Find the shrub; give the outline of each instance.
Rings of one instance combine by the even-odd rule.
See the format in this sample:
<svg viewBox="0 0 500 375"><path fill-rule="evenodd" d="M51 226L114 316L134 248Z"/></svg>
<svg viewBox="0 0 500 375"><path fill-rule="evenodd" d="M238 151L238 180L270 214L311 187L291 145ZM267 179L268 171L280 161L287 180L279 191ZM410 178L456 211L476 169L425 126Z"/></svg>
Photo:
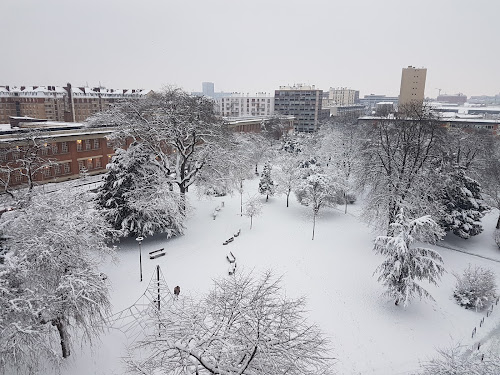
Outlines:
<svg viewBox="0 0 500 375"><path fill-rule="evenodd" d="M421 364L421 370L414 375L470 375L474 374L489 375L498 375L500 372L500 358L497 352L491 351L484 353L477 351L472 353L468 353L465 347L456 346L450 349L444 350L438 350L439 355L426 362Z"/></svg>
<svg viewBox="0 0 500 375"><path fill-rule="evenodd" d="M480 310L490 305L496 297L496 285L494 273L490 270L478 266L472 267L470 264L461 277L456 275L457 281L454 293L454 297L460 305L468 309Z"/></svg>

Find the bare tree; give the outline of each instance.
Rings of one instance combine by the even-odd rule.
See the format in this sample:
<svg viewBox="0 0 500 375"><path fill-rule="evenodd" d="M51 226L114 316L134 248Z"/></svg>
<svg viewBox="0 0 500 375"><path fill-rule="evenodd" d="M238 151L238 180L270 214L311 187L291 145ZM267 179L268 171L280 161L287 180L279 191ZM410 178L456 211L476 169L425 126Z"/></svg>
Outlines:
<svg viewBox="0 0 500 375"><path fill-rule="evenodd" d="M256 216L260 215L262 211L262 204L258 196L253 196L248 199L245 205L245 216L250 217L250 229L252 229L253 221L253 217Z"/></svg>
<svg viewBox="0 0 500 375"><path fill-rule="evenodd" d="M44 170L56 164L55 159L49 157L50 143L52 140L38 130L29 130L21 135L17 141L13 141L2 145L2 153L5 160L0 168L1 180L4 187L4 191L12 196L10 189L13 175L16 174L22 179L26 179L28 190L31 191L35 185L36 176L40 174Z"/></svg>
<svg viewBox="0 0 500 375"><path fill-rule="evenodd" d="M280 280L274 280L269 272L257 280L248 275L236 274L231 277L217 280L214 289L200 302L196 303L185 299L164 308L158 320L151 323L149 334L143 340L132 347L131 356L128 361L131 371L138 374L165 373L176 375L185 374L251 375L284 374L292 375L305 374L325 374L330 365L328 341L314 324L309 324L305 318L305 299L289 299L282 296Z"/></svg>
<svg viewBox="0 0 500 375"><path fill-rule="evenodd" d="M321 208L327 206L331 207L336 205L336 197L341 190L341 186L335 179L328 175L319 173L317 174L313 174L304 179L298 186L295 192L298 200L301 204L309 207L312 209L313 219L312 240L314 240L316 219Z"/></svg>
<svg viewBox="0 0 500 375"><path fill-rule="evenodd" d="M351 191L353 187L353 176L354 172L358 166L359 158L359 150L360 146L358 125L351 120L345 118L341 121L323 124L318 134L319 153L324 165L335 173L342 177L345 187L341 193L345 207L343 212L347 214L347 206L349 202Z"/></svg>
<svg viewBox="0 0 500 375"><path fill-rule="evenodd" d="M356 172L358 186L366 189L368 193L366 197L365 215L369 221L391 233L391 224L395 222L398 211L403 206L413 216L429 213L433 214L439 210L439 204L436 198L436 191L432 189L436 180L433 166L438 167L441 162L440 152L445 130L435 119L429 108L413 103L401 109L396 117L381 118L374 124L367 124L364 128L360 167Z"/></svg>

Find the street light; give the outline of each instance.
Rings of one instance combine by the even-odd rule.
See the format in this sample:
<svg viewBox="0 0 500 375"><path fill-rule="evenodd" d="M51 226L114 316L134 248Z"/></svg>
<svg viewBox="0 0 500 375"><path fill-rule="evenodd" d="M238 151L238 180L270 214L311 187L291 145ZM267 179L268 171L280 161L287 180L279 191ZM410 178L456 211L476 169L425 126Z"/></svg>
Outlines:
<svg viewBox="0 0 500 375"><path fill-rule="evenodd" d="M142 283L142 255L141 244L144 239L142 236L136 238L136 241L138 241L139 247L139 254L140 272L140 280Z"/></svg>

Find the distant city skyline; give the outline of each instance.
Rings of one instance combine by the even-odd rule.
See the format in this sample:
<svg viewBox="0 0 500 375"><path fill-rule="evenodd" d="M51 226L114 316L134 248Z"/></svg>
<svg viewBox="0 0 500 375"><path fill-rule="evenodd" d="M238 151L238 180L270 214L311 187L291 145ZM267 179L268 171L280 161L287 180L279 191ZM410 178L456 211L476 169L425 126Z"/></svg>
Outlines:
<svg viewBox="0 0 500 375"><path fill-rule="evenodd" d="M262 92L273 93L279 86L305 83L326 91L331 87L347 87L360 91L360 97L371 94L399 95L401 69L410 65L428 68L425 96L435 98L438 94L493 95L500 93L500 71L497 67L500 53L496 47L498 34L496 17L500 14L500 2L479 0L473 2L462 0L423 0L417 3L398 0L361 0L341 3L324 0L299 1L295 0L258 0L248 3L213 0L172 1L90 0L83 2L20 0L0 3L3 25L0 40L2 55L0 62L0 85L65 85L70 82L75 86L105 86L111 88L140 88L157 90L166 85L174 85L189 91L201 91L202 82L214 82L216 91L251 93Z"/></svg>

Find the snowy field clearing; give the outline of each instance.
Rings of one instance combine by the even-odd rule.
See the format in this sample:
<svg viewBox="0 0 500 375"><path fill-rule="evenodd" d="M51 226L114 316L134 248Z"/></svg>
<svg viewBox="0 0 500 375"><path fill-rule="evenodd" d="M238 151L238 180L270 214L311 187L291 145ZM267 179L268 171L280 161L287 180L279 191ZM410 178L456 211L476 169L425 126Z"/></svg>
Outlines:
<svg viewBox="0 0 500 375"><path fill-rule="evenodd" d="M486 313L466 310L456 304L452 296L455 280L453 273L461 274L469 263L490 268L500 277L500 263L436 246L443 258L447 272L443 277L439 287L427 286L436 301L414 301L405 309L380 295L385 291L372 274L383 259L371 250L375 233L357 218L360 208L360 202L350 206L346 216L342 209L324 209L317 223L315 239L311 240L312 223L309 208L301 206L291 196L289 209L284 196L272 197L267 203L263 196L263 214L253 219L253 228L249 231L250 219L240 215L239 195L198 199L193 190L188 196L194 209L187 225L185 236L169 240L160 235L145 240L142 245L143 283L139 282L139 246L134 239L124 240L119 246L118 263L103 264L102 269L108 276L112 286L111 297L114 313L132 305L142 294L148 285L156 265L159 264L171 290L178 284L181 288L180 298L186 295L199 296L210 290L214 278L227 277L228 263L225 256L231 251L236 257L238 269L258 274L270 268L276 276L283 276L284 291L290 296L307 296L307 306L310 311L310 320L318 323L331 340L338 374L407 374L417 369L420 361L435 355L436 348L445 348L457 343L468 345L482 341L500 347L500 304L480 329L479 322ZM86 346L75 349L62 373L74 375L124 374L124 366L121 358L126 355L125 346L127 339L121 332L112 331L97 342L91 352ZM492 238L496 212L487 214L483 221L485 231L480 235L467 241L449 236L443 245L500 260L500 253ZM247 182L244 199L257 192L258 179ZM148 252L165 247L166 255L153 260L149 259ZM241 235L224 247L223 242L239 230ZM223 200L225 204L214 221L212 213ZM472 341L470 332L477 326L478 335Z"/></svg>

